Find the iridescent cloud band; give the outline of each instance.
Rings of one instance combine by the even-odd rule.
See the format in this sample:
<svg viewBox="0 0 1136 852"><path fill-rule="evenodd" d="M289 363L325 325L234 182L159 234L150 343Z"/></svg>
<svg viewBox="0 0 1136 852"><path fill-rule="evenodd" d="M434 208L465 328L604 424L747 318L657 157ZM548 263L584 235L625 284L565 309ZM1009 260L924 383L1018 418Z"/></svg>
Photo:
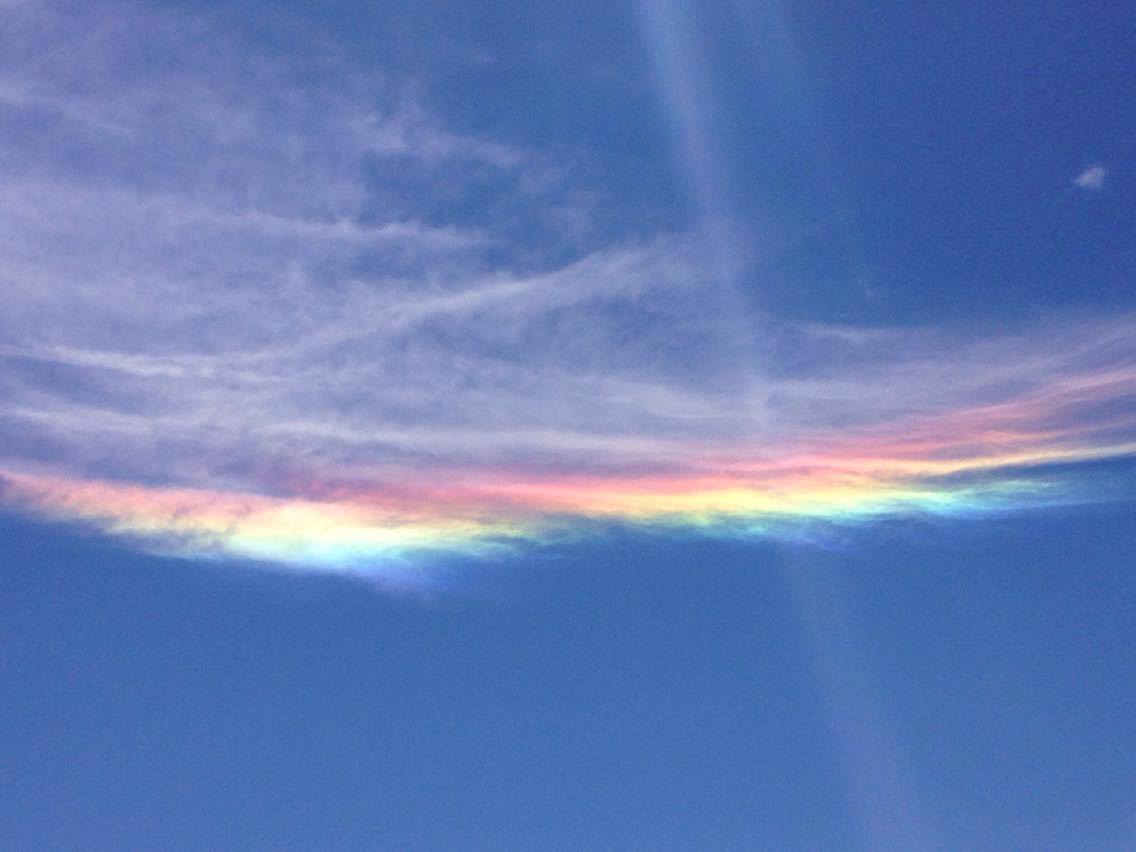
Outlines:
<svg viewBox="0 0 1136 852"><path fill-rule="evenodd" d="M164 487L11 472L2 474L7 503L54 518L87 522L112 534L127 536L151 549L196 556L226 556L257 559L303 568L396 575L442 553L480 556L578 530L595 521L716 535L779 534L807 522L848 523L907 513L971 515L1071 500L1069 465L1136 456L1136 441L1087 446L1055 444L1047 433L1002 435L1002 447L985 435L986 452L960 454L960 447L974 445L974 434L931 440L925 435L902 441L868 440L844 443L839 452L733 457L704 453L700 468L663 473L608 475L585 473L539 476L509 469L431 472L428 485L410 488L376 482L329 488L321 481L286 495Z"/></svg>

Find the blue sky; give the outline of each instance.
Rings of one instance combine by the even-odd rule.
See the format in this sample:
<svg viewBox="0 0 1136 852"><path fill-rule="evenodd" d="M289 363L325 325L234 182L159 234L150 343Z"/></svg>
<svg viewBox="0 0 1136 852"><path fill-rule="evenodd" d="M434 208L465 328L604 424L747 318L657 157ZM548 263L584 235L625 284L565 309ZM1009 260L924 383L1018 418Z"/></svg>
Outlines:
<svg viewBox="0 0 1136 852"><path fill-rule="evenodd" d="M1136 845L1136 580L1136 303L1134 11L1055 4L860 6L730 0L599 3L79 3L3 0L0 4L0 719L0 841L6 848L777 849L1129 849Z"/></svg>

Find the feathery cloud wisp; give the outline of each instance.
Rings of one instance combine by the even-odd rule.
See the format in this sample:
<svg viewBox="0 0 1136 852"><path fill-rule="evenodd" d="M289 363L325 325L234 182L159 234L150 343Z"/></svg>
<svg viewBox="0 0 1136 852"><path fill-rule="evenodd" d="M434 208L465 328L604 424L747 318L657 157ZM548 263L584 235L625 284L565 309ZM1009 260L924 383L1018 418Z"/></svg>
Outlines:
<svg viewBox="0 0 1136 852"><path fill-rule="evenodd" d="M860 520L911 511L963 514L1076 499L1083 494L1068 464L1133 455L1136 360L1131 316L1046 326L986 340L946 331L778 325L742 310L719 279L721 247L695 235L667 234L582 248L559 238L556 211L571 195L548 156L449 128L424 106L386 92L387 83L326 59L298 71L151 12L92 25L50 4L19 7L21 37L0 51L0 155L0 497L12 508L91 524L160 550L271 559L277 563L395 575L434 552L484 553L614 523L724 534L780 534L804 523ZM172 71L163 54L195 58Z"/></svg>
<svg viewBox="0 0 1136 852"><path fill-rule="evenodd" d="M1107 169L1100 165L1092 165L1083 170L1074 180L1073 182L1076 187L1087 190L1098 190L1102 188L1108 175Z"/></svg>

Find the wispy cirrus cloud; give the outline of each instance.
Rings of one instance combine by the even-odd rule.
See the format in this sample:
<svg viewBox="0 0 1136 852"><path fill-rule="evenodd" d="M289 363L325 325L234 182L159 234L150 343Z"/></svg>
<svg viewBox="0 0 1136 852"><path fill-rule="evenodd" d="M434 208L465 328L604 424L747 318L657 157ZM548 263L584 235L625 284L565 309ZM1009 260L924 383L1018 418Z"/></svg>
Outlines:
<svg viewBox="0 0 1136 852"><path fill-rule="evenodd" d="M669 233L583 245L560 228L575 191L551 156L454 129L381 75L359 71L326 50L319 61L264 56L223 21L113 6L113 16L50 3L7 8L0 67L0 362L0 466L10 506L85 521L159 547L380 572L418 552L482 550L509 541L537 541L580 520L753 532L795 520L866 518L901 511L968 511L1067 499L1071 493L1021 471L1132 454L1136 365L1131 316L1049 323L986 337L955 331L789 325L746 311L723 278L721 237Z"/></svg>
<svg viewBox="0 0 1136 852"><path fill-rule="evenodd" d="M1098 190L1102 188L1108 176L1108 172L1106 168L1100 165L1093 165L1086 168L1073 180L1073 184L1080 189L1091 190Z"/></svg>

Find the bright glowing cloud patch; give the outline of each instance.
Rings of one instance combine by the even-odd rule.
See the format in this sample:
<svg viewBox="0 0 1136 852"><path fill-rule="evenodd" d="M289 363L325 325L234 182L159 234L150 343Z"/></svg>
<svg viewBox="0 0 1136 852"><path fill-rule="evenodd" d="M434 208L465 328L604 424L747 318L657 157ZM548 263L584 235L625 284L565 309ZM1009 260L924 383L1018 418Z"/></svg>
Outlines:
<svg viewBox="0 0 1136 852"><path fill-rule="evenodd" d="M597 197L568 185L568 168L549 155L454 130L387 82L344 70L333 53L304 67L283 66L169 18L135 13L99 18L97 39L80 13L30 3L7 13L20 22L0 53L0 166L0 479L7 508L86 523L160 551L263 559L286 565L381 574L417 570L439 554L490 554L614 523L718 535L787 535L804 524L860 521L912 512L965 515L1085 499L1092 494L1077 464L1130 457L1136 446L1136 348L1131 315L1042 321L980 336L964 329L876 328L781 322L746 305L718 236L588 228ZM1099 189L1106 172L1095 166L1076 179L1077 186Z"/></svg>
<svg viewBox="0 0 1136 852"><path fill-rule="evenodd" d="M1079 188L1089 190L1098 190L1102 188L1108 175L1107 171L1103 166L1097 165L1089 166L1077 176L1072 183Z"/></svg>

